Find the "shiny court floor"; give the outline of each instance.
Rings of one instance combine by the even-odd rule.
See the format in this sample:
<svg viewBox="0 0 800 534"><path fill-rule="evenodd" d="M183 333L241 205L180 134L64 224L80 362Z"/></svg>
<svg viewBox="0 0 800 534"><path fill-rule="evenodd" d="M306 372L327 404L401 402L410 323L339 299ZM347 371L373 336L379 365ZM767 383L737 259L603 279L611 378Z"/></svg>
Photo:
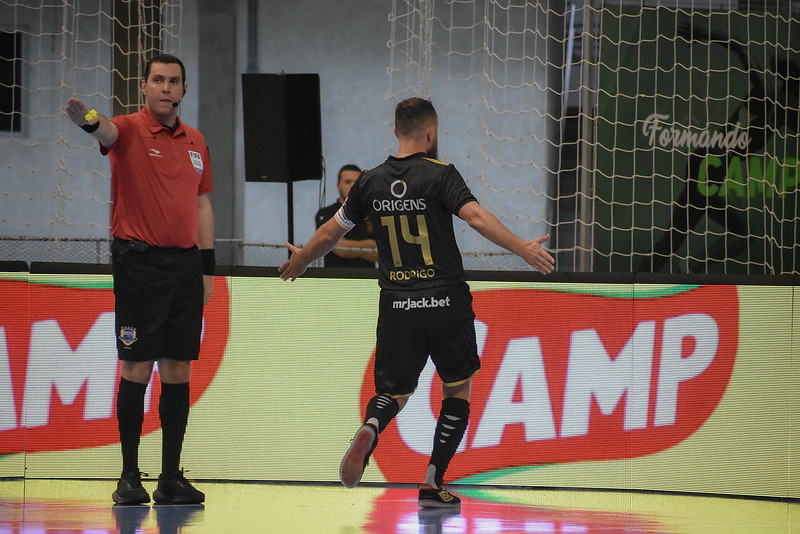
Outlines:
<svg viewBox="0 0 800 534"><path fill-rule="evenodd" d="M337 485L314 485L227 483L197 483L207 496L206 504L199 506L113 506L109 498L115 486L113 481L0 480L0 534L102 534L116 532L127 534L322 533L350 534L363 533L537 533L589 534L594 533L680 533L725 534L800 533L800 503L740 498L611 492L523 489L471 486L457 486L453 488L463 499L461 510L455 513L419 509L416 504L416 489L410 486L365 485L350 490ZM145 487L152 491L155 482L145 482Z"/></svg>

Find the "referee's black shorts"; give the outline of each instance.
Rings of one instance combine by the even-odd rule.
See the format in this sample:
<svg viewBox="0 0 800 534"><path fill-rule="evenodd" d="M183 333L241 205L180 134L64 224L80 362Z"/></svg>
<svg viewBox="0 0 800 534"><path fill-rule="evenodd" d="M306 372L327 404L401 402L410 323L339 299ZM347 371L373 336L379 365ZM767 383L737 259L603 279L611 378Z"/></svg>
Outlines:
<svg viewBox="0 0 800 534"><path fill-rule="evenodd" d="M114 283L117 349L119 359L129 361L149 361L164 358L185 361L198 359L201 339L203 306L203 287L202 264L197 246L188 249L154 247L135 241L128 241L115 238L111 246Z"/></svg>
<svg viewBox="0 0 800 534"><path fill-rule="evenodd" d="M443 383L452 386L465 382L479 370L480 363L477 351L472 298L468 285L464 284L417 291L399 291L381 290L377 331L377 341L375 363L375 376L376 394L385 393L396 397L412 395L417 386L419 377L430 356Z"/></svg>

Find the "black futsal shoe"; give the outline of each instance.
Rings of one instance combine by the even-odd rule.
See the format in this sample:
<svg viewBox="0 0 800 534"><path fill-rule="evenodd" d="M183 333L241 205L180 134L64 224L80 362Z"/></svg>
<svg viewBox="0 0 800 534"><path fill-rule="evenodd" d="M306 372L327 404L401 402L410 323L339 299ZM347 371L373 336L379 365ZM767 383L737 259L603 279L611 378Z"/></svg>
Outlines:
<svg viewBox="0 0 800 534"><path fill-rule="evenodd" d="M341 461L340 468L340 479L343 485L349 488L352 488L358 485L371 455L378 443L378 432L374 425L370 424L366 424L359 428L354 437L348 450Z"/></svg>
<svg viewBox="0 0 800 534"><path fill-rule="evenodd" d="M141 477L142 473L138 471L133 471L123 472L118 482L117 489L112 494L113 501L118 504L128 505L149 503L150 497L141 484Z"/></svg>
<svg viewBox="0 0 800 534"><path fill-rule="evenodd" d="M199 504L204 502L205 498L204 493L196 489L183 475L183 470L168 474L160 474L158 482L158 486L152 496L156 504Z"/></svg>
<svg viewBox="0 0 800 534"><path fill-rule="evenodd" d="M423 508L458 508L461 504L460 498L444 489L443 487L436 488L428 484L421 484L419 490L418 505Z"/></svg>

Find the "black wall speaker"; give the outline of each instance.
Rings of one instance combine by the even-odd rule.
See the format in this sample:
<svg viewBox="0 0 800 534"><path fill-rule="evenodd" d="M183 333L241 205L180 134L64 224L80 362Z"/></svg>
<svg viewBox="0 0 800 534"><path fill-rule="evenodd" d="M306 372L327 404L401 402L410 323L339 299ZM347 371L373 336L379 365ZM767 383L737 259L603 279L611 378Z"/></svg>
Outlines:
<svg viewBox="0 0 800 534"><path fill-rule="evenodd" d="M320 86L318 74L260 74L242 74L243 112L245 163L245 180L263 182L290 182L322 179L322 161L320 105Z"/></svg>

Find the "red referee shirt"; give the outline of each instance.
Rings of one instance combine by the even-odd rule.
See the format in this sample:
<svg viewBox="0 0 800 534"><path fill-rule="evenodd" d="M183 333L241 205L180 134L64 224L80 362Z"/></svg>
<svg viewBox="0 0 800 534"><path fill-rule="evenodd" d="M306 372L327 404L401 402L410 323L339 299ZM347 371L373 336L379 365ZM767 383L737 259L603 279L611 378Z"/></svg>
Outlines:
<svg viewBox="0 0 800 534"><path fill-rule="evenodd" d="M117 140L109 147L100 147L101 153L109 155L112 178L111 234L122 239L137 239L156 246L189 248L197 244L198 222L198 196L213 190L209 153L203 137L198 131L178 121L178 127L173 135L167 127L159 123L146 107L136 113L111 118L119 132Z"/></svg>

